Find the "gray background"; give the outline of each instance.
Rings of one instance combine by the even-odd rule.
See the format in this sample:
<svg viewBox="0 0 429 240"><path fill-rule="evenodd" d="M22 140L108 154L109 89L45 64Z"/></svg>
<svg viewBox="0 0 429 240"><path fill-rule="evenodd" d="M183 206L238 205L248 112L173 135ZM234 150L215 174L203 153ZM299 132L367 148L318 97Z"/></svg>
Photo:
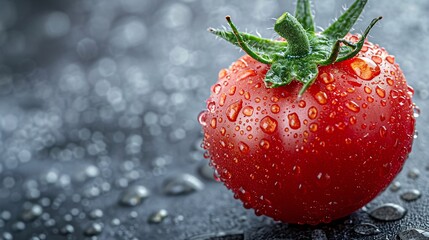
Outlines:
<svg viewBox="0 0 429 240"><path fill-rule="evenodd" d="M84 231L95 222L105 226L96 238L103 239L356 239L393 239L399 231L412 228L429 229L428 164L428 126L429 70L428 66L429 24L429 2L424 0L404 1L370 0L362 19L355 27L355 32L362 32L371 19L380 15L385 17L372 31L370 40L383 46L396 57L409 82L417 90L414 100L422 111L417 121L418 137L414 143L414 149L402 172L397 179L402 185L398 193L388 190L368 205L368 209L387 202L397 203L409 210L401 221L383 222L374 220L363 210L330 224L313 227L275 223L268 218L255 216L252 211L244 209L222 185L199 174L198 168L207 163L199 146L202 135L196 118L209 94L209 88L217 80L217 72L242 55L237 49L207 33L207 26L220 27L225 24L224 15L230 15L241 30L257 31L266 37L275 37L272 30L274 19L285 10L293 13L294 1L264 0L253 1L199 0L102 0L50 1L0 0L0 239L11 236L15 239L83 239ZM181 173L193 174L205 184L202 190L178 196L167 196L163 191L163 182ZM315 2L317 26L325 27L341 14L343 6L349 6L352 1L327 0ZM145 185L152 193L142 204L135 207L119 206L118 201L123 191L134 185ZM25 228L16 227L26 207L31 203L43 206L43 214L33 221L24 222ZM363 236L354 232L354 226L360 223L373 223L382 231L374 236ZM405 202L399 197L402 192L414 187L424 194L415 202ZM150 224L147 220L150 214L160 209L166 209L169 215L161 224ZM104 212L104 216L96 219L88 218L88 213L97 207ZM74 227L74 232L66 236L57 233L68 224ZM406 176L414 167L421 171L417 180ZM11 213L11 217L4 216L4 211ZM114 224L114 219L119 219L121 224Z"/></svg>

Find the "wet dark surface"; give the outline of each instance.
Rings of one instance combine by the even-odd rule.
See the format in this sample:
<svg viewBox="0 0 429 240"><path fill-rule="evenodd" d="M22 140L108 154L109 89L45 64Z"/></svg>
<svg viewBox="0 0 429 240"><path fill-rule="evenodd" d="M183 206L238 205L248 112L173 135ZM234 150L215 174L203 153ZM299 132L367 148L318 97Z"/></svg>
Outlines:
<svg viewBox="0 0 429 240"><path fill-rule="evenodd" d="M429 227L429 168L428 153L429 129L426 125L429 115L428 49L429 41L429 2L423 0L409 1L371 1L362 19L355 28L358 33L376 16L383 15L384 19L372 32L371 40L386 47L396 58L416 92L414 100L421 109L417 122L418 135L414 143L414 149L396 182L367 206L348 217L329 224L311 227L277 223L265 217L257 217L251 210L245 210L226 188L212 179L210 169L203 167L207 162L200 147L202 135L196 118L209 94L209 88L216 80L218 70L227 66L243 53L205 32L207 27L225 25L224 16L230 14L241 29L256 29L264 36L273 38L271 18L279 16L283 10L294 11L290 1L215 1L205 0L157 1L153 0L31 1L0 0L0 239L278 239L389 239L413 237L426 240ZM331 0L316 3L318 26L327 26L332 17L338 17L344 2ZM390 202L381 210L375 208Z"/></svg>

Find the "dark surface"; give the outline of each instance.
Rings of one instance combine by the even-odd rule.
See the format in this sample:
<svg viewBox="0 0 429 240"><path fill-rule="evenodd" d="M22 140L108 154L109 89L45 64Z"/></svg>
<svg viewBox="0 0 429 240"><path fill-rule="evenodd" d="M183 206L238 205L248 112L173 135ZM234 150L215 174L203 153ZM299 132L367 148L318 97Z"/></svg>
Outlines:
<svg viewBox="0 0 429 240"><path fill-rule="evenodd" d="M273 38L271 18L279 16L283 10L294 11L291 1L234 1L162 0L23 1L0 0L0 202L0 239L81 239L85 238L114 239L393 239L401 231L414 228L429 230L429 187L428 138L429 87L428 82L429 2L424 0L406 1L371 0L361 21L355 26L356 32L361 32L373 17L383 15L384 19L373 31L370 40L384 46L393 54L416 92L414 100L421 109L421 114L417 121L418 137L415 141L413 151L397 180L402 185L398 191L387 190L367 206L348 217L329 224L311 227L276 223L268 218L255 216L253 211L245 210L224 186L201 175L198 170L200 166L207 163L200 148L201 134L196 117L205 104L211 85L215 82L218 70L227 66L242 54L238 50L216 39L204 30L208 27L225 25L224 16L230 14L241 29L257 29L264 36ZM375 220L366 213L382 203L397 203L409 211L401 220L388 222ZM180 195L167 195L164 183L182 173L188 173L200 179L204 185L191 185L187 193ZM327 26L333 17L339 16L343 4L349 5L351 1L325 1L316 3L318 26ZM118 203L124 191L135 185L144 185L151 193L134 207ZM380 231L371 236L359 234L354 230L359 223L373 223ZM419 189L423 195L418 199L408 203L399 196L410 189ZM160 223L149 223L148 218L159 209L166 209L169 215ZM25 209L36 204L41 205L43 212L35 215ZM102 215L90 212L95 209L101 209ZM174 188L178 193L184 189Z"/></svg>

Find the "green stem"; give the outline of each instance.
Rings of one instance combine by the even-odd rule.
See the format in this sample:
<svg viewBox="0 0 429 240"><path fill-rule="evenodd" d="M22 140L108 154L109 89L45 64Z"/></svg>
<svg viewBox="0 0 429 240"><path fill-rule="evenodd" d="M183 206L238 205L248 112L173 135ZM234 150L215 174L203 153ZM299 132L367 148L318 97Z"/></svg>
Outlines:
<svg viewBox="0 0 429 240"><path fill-rule="evenodd" d="M286 12L279 18L277 20L275 24L274 29L279 35L287 40L288 44L288 49L286 55L293 57L301 57L309 54L310 50L310 45L308 37L306 32L302 25L299 23L297 19L290 14Z"/></svg>
<svg viewBox="0 0 429 240"><path fill-rule="evenodd" d="M310 1L308 0L298 0L297 3L295 13L295 17L301 24L306 31L311 32L315 32L313 16L311 12L311 8Z"/></svg>
<svg viewBox="0 0 429 240"><path fill-rule="evenodd" d="M234 34L237 39L238 44L239 44L244 51L250 56L256 60L262 63L267 64L272 64L272 60L264 58L264 57L258 55L257 53L250 49L250 47L244 42L235 25L233 24L230 16L226 16L226 19L228 23L233 31Z"/></svg>

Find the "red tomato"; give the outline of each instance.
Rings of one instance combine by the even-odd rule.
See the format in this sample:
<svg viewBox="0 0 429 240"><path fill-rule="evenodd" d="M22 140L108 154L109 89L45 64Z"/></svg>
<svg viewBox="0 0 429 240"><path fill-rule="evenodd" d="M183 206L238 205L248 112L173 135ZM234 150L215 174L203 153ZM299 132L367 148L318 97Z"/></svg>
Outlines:
<svg viewBox="0 0 429 240"><path fill-rule="evenodd" d="M212 93L207 102L207 110L200 114L200 119L204 133L203 145L222 182L243 202L246 208L254 208L257 215L266 215L285 222L315 224L343 217L362 207L384 190L401 169L411 149L414 131L413 105L412 101L413 89L407 85L404 75L392 56L378 46L366 41L361 51L353 58L327 66L320 67L317 79L298 100L298 93L303 84L294 81L288 85L272 89L266 88L263 81L270 66L259 62L246 55L234 63L230 68L220 71L218 81L212 88ZM349 35L346 39L356 43L358 37Z"/></svg>

